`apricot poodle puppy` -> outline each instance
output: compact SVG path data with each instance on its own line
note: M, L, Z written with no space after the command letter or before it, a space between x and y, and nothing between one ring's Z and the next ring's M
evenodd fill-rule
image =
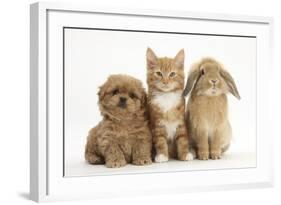
M137 165L146 165L152 163L151 157L152 143L152 137L148 125L146 109L146 94L141 82L141 81L130 76L126 75L111 75L107 80L100 88L98 95L99 95L99 105L100 111L103 117L102 121L95 127L89 131L85 152L85 159L91 164L104 164L110 168L115 168L125 166L128 162Z

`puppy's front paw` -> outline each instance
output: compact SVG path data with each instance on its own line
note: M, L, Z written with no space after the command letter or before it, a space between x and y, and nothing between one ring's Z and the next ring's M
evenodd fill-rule
M100 157L96 155L91 155L87 154L86 156L86 160L91 164L103 164L104 162L104 160Z
M126 165L126 163L125 159L119 159L121 160L117 160L107 161L106 163L106 167L111 168L118 168L122 167Z
M201 160L208 160L209 158L209 152L198 152L198 159Z
M212 150L210 155L211 159L215 160L220 159L221 159L221 152L219 151L213 151L212 153Z
M155 158L155 162L159 163L166 162L168 161L168 157L163 154L157 154Z
M132 163L135 165L148 165L152 163L152 160L151 159L146 157L147 158L140 158L134 159Z

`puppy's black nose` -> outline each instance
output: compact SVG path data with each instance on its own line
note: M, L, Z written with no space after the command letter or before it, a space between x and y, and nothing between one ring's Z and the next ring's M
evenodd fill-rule
M120 97L120 102L126 102L127 98L123 97Z
M126 102L127 98L123 97L120 97L119 104L118 103L119 107L124 108L125 108L126 104Z

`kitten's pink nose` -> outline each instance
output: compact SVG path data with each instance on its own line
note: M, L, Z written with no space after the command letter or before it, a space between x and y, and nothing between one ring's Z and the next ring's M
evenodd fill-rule
M167 85L169 83L168 80L169 79L164 79L163 82L163 84Z

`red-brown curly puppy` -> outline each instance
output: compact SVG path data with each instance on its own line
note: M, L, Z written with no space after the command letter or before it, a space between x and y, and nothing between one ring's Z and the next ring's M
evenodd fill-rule
M99 96L99 105L103 120L95 127L89 131L85 152L85 159L91 164L101 164L105 163L106 166L112 168L125 166L124 165L131 162L136 165L143 165L150 164L151 162L152 137L149 129L146 114L146 94L141 82L135 78L125 75L111 75L105 83L100 87Z

